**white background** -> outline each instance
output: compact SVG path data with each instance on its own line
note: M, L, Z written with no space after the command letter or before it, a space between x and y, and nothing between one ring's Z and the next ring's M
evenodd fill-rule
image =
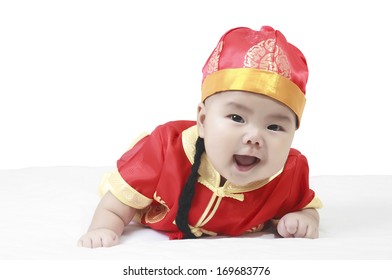
M308 61L310 73L307 89L307 102L301 127L298 131L293 145L308 157L312 175L345 174L392 174L391 130L392 110L390 104L392 69L391 16L387 1L290 1L237 0L207 1L156 0L146 1L52 1L0 1L0 169L15 169L33 166L113 166L136 135L169 120L194 119L200 96L201 68L223 33L232 27L245 26L258 29L263 25L269 25L283 32L288 40L302 50Z

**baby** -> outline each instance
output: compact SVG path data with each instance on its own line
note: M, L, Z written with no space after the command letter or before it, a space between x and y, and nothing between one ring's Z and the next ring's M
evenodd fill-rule
M318 238L319 215L316 209L323 205L309 186L309 171L306 157L291 147L295 132L299 127L305 103L305 90L308 77L308 70L305 58L299 49L287 42L282 33L268 26L264 26L258 31L243 27L231 29L222 36L203 68L202 101L198 104L196 121L174 121L159 126L148 135L142 137L117 161L117 170L105 176L100 188L102 199L98 205L88 231L78 241L79 246L94 248L117 245L125 227L133 220L156 230L166 232L171 240L216 235L237 236L250 232L260 231L272 224L282 237Z

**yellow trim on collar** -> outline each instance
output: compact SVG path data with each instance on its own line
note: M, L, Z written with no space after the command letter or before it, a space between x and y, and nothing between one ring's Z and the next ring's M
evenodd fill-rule
M289 79L274 72L252 68L238 68L234 69L226 69L217 71L206 77L202 85L202 99L203 101L208 97L216 93L224 91L235 90L247 91L268 96L284 104L294 111L298 119L298 124L300 123L306 101L305 95L298 86Z

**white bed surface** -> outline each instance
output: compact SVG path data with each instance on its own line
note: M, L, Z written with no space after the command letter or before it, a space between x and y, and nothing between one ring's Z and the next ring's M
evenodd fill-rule
M392 176L315 176L310 178L311 185L325 205L320 211L321 220L320 231L320 238L315 240L301 239L285 239L276 237L273 233L261 233L245 235L237 238L213 237L191 240L168 240L166 235L132 223L127 227L119 245L111 248L88 249L76 247L77 239L87 228L99 199L97 190L97 186L104 172L112 170L112 167L73 167L41 167L10 170L0 170L0 260L44 259L72 260L85 259L95 260L100 259L163 259L168 260L225 259L229 260L242 259L300 259L304 260L347 259L392 259Z

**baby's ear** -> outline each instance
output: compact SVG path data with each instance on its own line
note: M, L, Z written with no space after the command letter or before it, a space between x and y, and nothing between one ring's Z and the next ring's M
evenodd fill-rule
M205 104L202 102L201 101L198 105L197 110L197 124L199 137L204 138L204 124L206 116L206 111Z

